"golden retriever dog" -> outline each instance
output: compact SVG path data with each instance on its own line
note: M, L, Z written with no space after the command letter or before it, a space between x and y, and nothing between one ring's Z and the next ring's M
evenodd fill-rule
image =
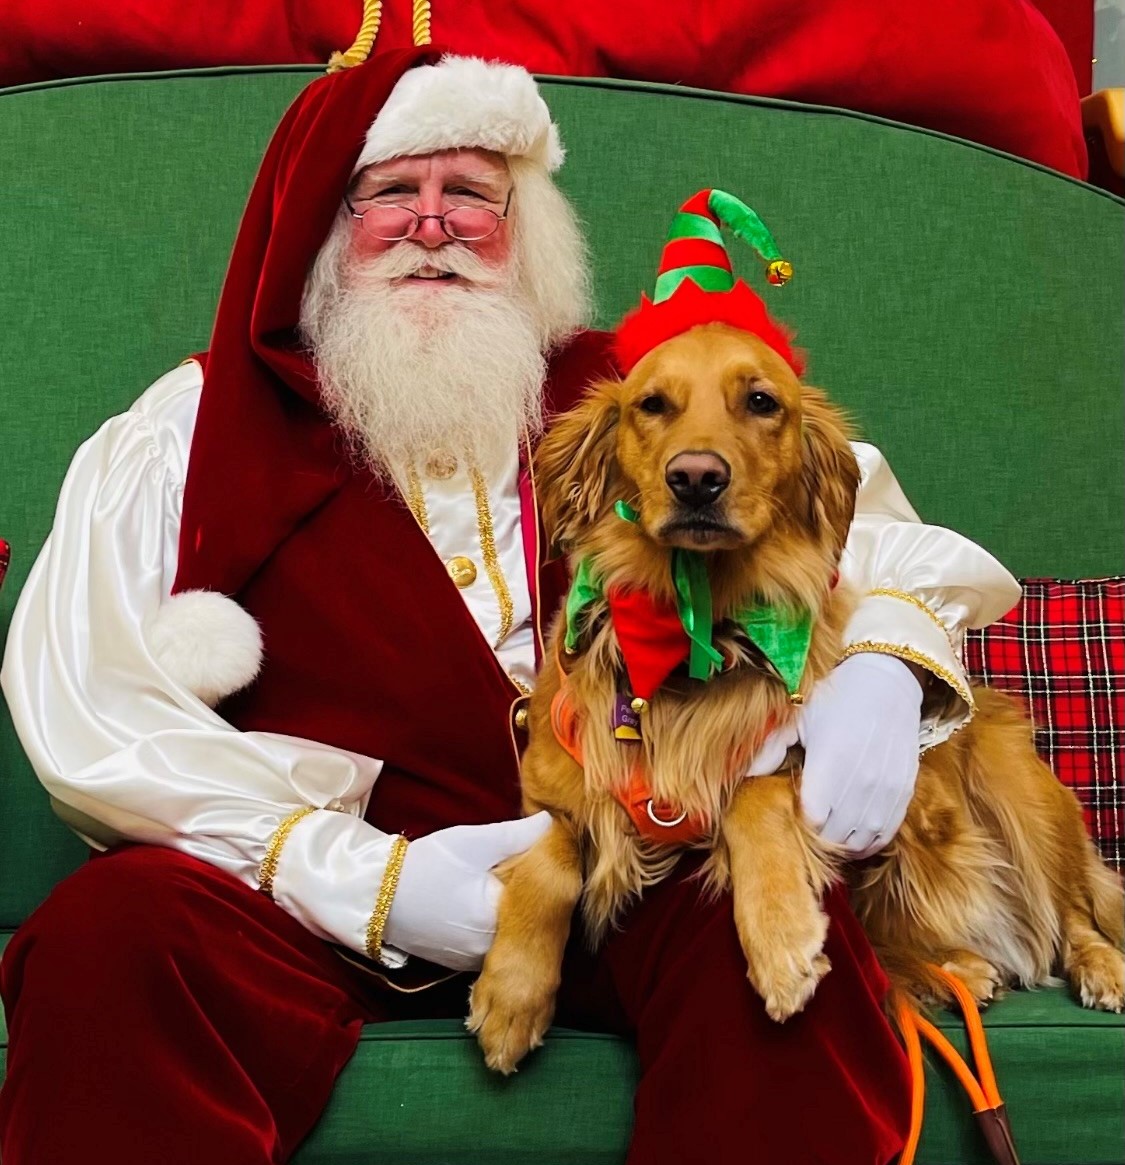
M1029 721L1005 696L978 688L973 722L946 743L924 754L913 801L900 833L882 854L848 872L839 852L820 842L803 821L798 798L799 765L772 777L742 777L766 731L798 713L794 704L840 660L842 631L856 599L836 579L860 476L843 420L819 390L803 385L774 350L749 333L717 324L697 327L649 352L625 380L594 384L583 403L555 424L536 457L546 527L557 544L611 588L646 590L661 602L674 602L670 559L676 548L705 552L711 587L715 642L725 664L707 683L673 674L643 710L642 740L619 741L608 726L624 680L622 656L603 594L584 612L579 641L565 650L565 617L556 621L531 704L522 786L526 812L549 809L554 822L538 843L503 869L497 935L472 992L468 1027L477 1034L489 1066L507 1074L541 1041L551 1019L573 913L580 902L592 942L645 887L668 875L684 849L642 837L617 796L641 764L654 802L676 806L704 824L697 844L708 851L704 874L713 890L729 890L750 981L777 1022L801 1011L830 967L822 951L828 925L819 900L830 881L847 873L853 881L855 907L895 984L915 997L942 998L945 987L926 974L926 962L955 970L983 1005L1003 983L1040 984L1061 967L1084 1005L1120 1011L1125 993L1122 889L1086 836L1078 804L1034 753ZM813 616L808 662L794 698L731 616L756 602ZM581 766L553 731L552 704L563 682L576 711ZM616 501L630 505L635 521L622 521Z

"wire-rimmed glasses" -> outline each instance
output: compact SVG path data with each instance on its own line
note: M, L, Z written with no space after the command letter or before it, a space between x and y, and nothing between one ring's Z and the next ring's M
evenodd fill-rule
M346 196L344 202L353 217L359 219L363 230L372 237L389 242L406 240L413 236L426 219L436 219L447 237L460 242L480 241L492 235L507 217L512 195L510 190L501 213L488 208L472 206L455 207L442 214L421 215L408 207L388 204L374 204L359 212Z

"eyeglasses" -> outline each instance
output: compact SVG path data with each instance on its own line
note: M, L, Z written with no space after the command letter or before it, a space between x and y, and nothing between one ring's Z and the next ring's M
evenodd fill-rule
M383 241L400 241L410 238L420 229L422 222L428 219L436 219L447 237L460 242L479 241L493 235L507 217L512 195L510 189L501 214L484 207L465 206L453 208L443 214L420 215L409 207L381 204L372 205L362 212L356 210L347 196L343 201L353 217L360 220L362 228L370 236Z

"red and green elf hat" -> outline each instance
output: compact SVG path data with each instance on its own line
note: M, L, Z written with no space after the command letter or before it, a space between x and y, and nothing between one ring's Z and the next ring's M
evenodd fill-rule
M686 201L673 220L664 249L652 300L642 293L640 306L627 315L617 329L615 344L619 367L627 375L643 356L667 340L702 324L723 323L753 333L775 350L800 376L804 369L803 359L791 347L790 334L770 317L762 300L742 279L735 280L720 228L723 224L755 249L765 263L768 282L782 286L794 273L791 264L781 257L777 244L757 214L733 195L717 189L704 189Z

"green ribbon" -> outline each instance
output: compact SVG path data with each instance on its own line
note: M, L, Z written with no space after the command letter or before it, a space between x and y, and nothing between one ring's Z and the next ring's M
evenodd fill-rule
M671 566L678 616L690 641L689 674L691 678L705 681L710 679L715 668L721 668L723 657L712 644L713 626L711 589L706 562L702 552L677 549L673 549Z
M813 626L812 614L759 602L741 610L733 617L785 685L790 695L798 690L807 662ZM713 618L711 590L705 555L697 551L677 549L673 550L671 567L678 617L690 641L689 676L702 681L708 681L722 665L722 655L713 646ZM581 631L579 625L583 611L603 596L604 588L593 574L589 559L581 559L565 603L565 648L570 653L577 649ZM621 519L634 523L639 520L639 512L623 500L618 500L613 507Z

